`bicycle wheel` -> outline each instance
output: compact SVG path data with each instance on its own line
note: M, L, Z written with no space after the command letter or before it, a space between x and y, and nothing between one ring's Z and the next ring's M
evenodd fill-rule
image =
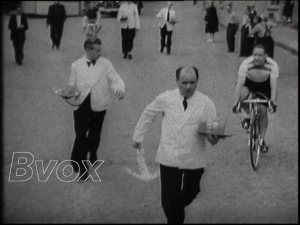
M251 119L250 128L250 155L251 163L253 170L256 170L258 166L259 154L260 154L259 143L259 119L255 116L254 115Z

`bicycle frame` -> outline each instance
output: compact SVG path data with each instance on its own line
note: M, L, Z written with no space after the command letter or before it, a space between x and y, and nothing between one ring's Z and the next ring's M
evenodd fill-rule
M240 102L249 104L250 118L250 132L249 137L250 153L251 165L254 171L255 170L256 170L258 166L258 163L260 151L260 118L258 106L259 103L268 103L268 106L270 106L270 102L267 97L260 93L250 93L244 97L240 101ZM261 95L261 96L266 99L259 99L258 100L257 95ZM242 100L248 97L252 98L250 99Z

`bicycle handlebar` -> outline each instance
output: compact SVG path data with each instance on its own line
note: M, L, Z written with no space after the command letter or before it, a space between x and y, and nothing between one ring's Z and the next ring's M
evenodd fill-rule
M242 103L240 102L245 103L268 103L268 107L272 106L271 105L270 100L263 94L259 92L251 92L242 98L240 99L244 99L246 100L240 100L239 103ZM264 98L266 99L245 99L246 98L249 96L256 98L255 97L258 95L262 96Z

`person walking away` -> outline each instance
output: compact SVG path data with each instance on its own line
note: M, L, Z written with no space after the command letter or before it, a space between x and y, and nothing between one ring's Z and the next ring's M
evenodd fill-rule
M58 1L54 1L53 5L49 6L47 16L46 24L46 28L48 28L50 25L50 35L52 42L52 48L53 50L55 46L57 50L58 49L59 49L63 32L64 23L66 19L66 13L64 5L60 4L60 2Z
M209 33L209 37L207 41L208 42L213 42L214 38L216 32L218 32L218 23L219 25L218 18L216 8L215 9L213 1L205 1L206 14L204 18L205 22L205 33Z
M176 83L178 88L164 92L158 96L145 108L140 117L134 130L132 138L132 146L136 149L141 149L145 134L149 125L157 114L162 114L161 137L155 160L160 164L161 202L163 210L169 224L175 223L182 224L185 218L185 207L191 204L200 191L200 183L206 164L206 139L213 145L218 142L220 136L208 134L201 134L197 131L201 123L207 123L207 127L215 124L216 114L215 105L208 96L196 91L197 84L199 77L198 69L193 66L184 66L176 69Z
M24 57L24 51L23 51L26 38L26 31L27 31L29 27L28 26L27 16L22 12L22 8L20 5L16 6L16 12L11 15L9 19L8 28L11 32L10 33L10 38L12 42L14 50L15 56L15 61L19 66L22 64Z
M172 36L173 28L176 22L175 17L175 11L171 8L173 7L172 2L167 2L168 6L160 10L161 11L157 14L156 18L159 19L160 33L160 38L161 36L160 43L160 51L161 53L164 51L165 45L167 48L167 54L170 55L171 49L172 39L171 41ZM166 39L167 37L167 41L166 43Z
M110 61L101 56L101 40L98 38L89 38L84 43L85 55L81 58L72 63L70 76L67 85L72 90L77 90L80 94L74 97L66 99L67 102L72 105L74 110L73 114L75 133L75 139L71 155L72 165L75 172L80 172L79 182L84 182L88 177L88 171L84 168L88 168L88 165L81 160L87 160L87 155L89 152L89 159L92 166L97 160L97 151L99 146L102 127L107 108L109 107L110 100L109 87L113 90L118 99L121 100L124 98L125 88L124 82L114 68Z
M133 48L133 43L136 33L136 31L140 29L140 24L138 12L137 7L132 1L125 1L120 7L118 13L117 18L120 22L121 26L121 42L123 57L124 59L128 58L130 60L132 59L132 55L131 52Z
M227 52L234 52L235 48L235 38L237 30L238 30L239 22L238 18L236 14L232 9L232 3L229 3L227 6L227 11L229 14L229 19L228 24L226 30Z
M94 2L91 2L84 16L83 17L83 28L86 34L86 38L92 37L90 38L96 38L98 34L101 29L101 14L97 7L96 7Z

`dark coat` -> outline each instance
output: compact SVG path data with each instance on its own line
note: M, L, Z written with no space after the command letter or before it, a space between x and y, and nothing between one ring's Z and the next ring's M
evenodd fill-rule
M12 14L14 15L11 15L9 21L8 28L11 32L10 37L11 40L14 40L25 41L26 38L25 31L28 30L28 26L27 17L25 14L21 14L21 25L23 25L23 28L17 28L17 19L16 14Z
M55 26L55 25L59 26L60 25L62 26L64 23L66 19L66 14L65 7L63 5L59 4L54 4L50 6L49 6L48 10L47 19L46 23L51 26Z
M218 25L219 23L216 9L213 5L206 10L206 14L204 20L206 21L205 32L206 33L213 33L218 32Z

